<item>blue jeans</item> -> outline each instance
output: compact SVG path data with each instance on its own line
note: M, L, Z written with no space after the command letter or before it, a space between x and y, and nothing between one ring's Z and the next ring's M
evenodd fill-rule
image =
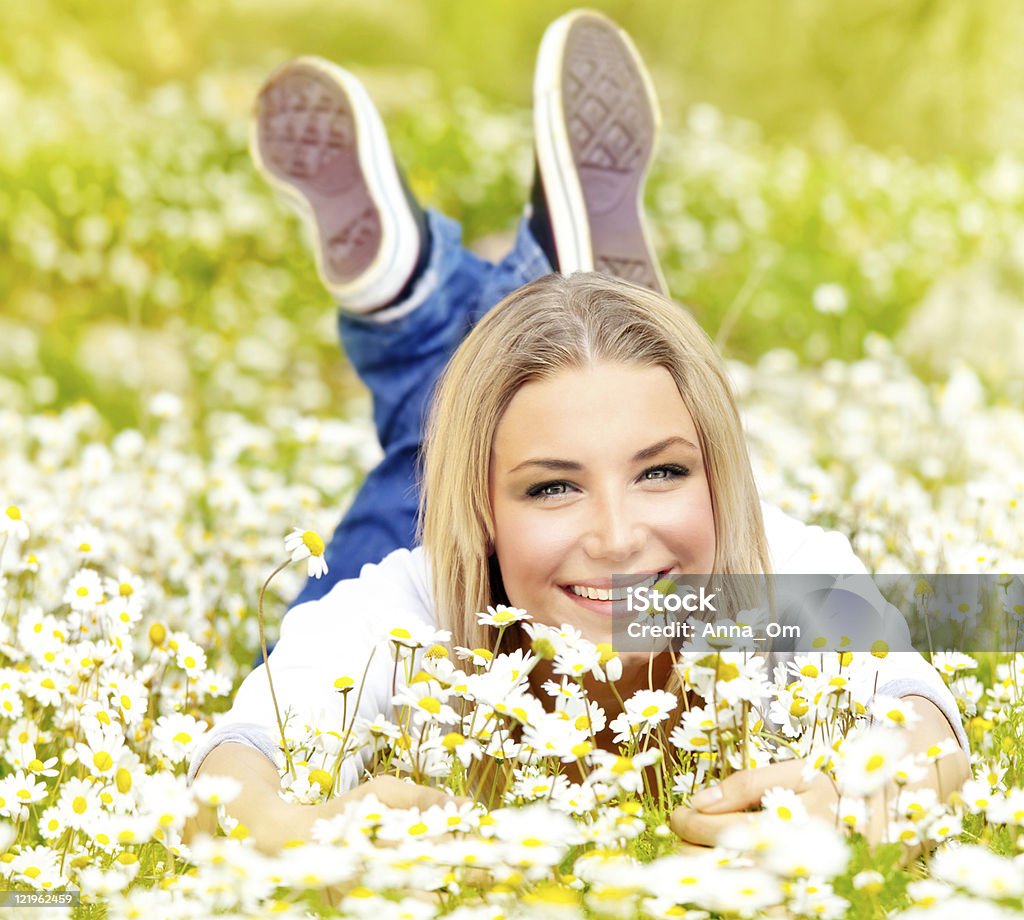
M463 248L459 224L435 212L428 213L432 248L428 265L406 300L395 305L396 313L409 306L411 311L387 323L340 313L339 328L343 349L372 395L374 423L385 457L366 477L354 501L335 530L325 552L329 573L321 579L309 578L292 606L324 596L338 580L357 577L363 564L377 562L394 549L414 546L418 501L417 467L426 416L436 381L463 338L486 312L511 291L553 270L547 258L530 233L526 219L521 220L513 250L500 262L494 265Z

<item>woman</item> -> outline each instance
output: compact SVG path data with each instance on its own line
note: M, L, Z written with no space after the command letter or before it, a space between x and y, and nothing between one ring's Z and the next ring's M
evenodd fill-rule
M424 222L401 184L371 104L345 73L303 62L271 78L257 124L256 152L265 170L309 206L318 233L318 267L343 307L341 326L345 348L374 394L374 414L385 453L333 538L328 561L347 576L319 600L312 581L285 618L271 664L279 705L337 725L347 710L333 683L340 676L359 678L384 628L450 629L454 646L490 647L495 637L473 616L488 605L507 602L554 626L567 622L599 642L609 625L609 603L592 597L614 574L786 572L864 572L844 537L805 526L759 503L736 409L720 362L705 334L687 314L657 294L601 275L551 276L517 291L480 318L498 295L550 270L628 267L652 288L661 282L643 232L640 193L657 118L643 67L624 35L596 14L570 14L548 29L538 64L538 192L511 257L492 267L460 248L457 228L433 214ZM233 775L244 790L230 809L266 850L308 835L311 824L371 790L391 806L429 805L440 793L382 777L361 784L363 763L347 760L339 782L343 795L319 807L283 803L274 756L278 733L264 669L245 679L231 711L194 757L192 773ZM827 812L830 790L801 780L799 763L739 772L720 786L718 801L676 812L672 825L685 840L709 844L771 785L799 789L812 811ZM933 669L915 654L890 656L881 668L879 692L912 697L921 718L910 744L918 749L954 736L967 749L954 702ZM348 116L322 132L326 154L315 163L275 146L275 136L298 137L293 118L331 107ZM614 114L578 130L593 108L573 74L603 72L603 93L624 101L601 111L630 113L631 143L623 146ZM422 441L423 410L445 363L426 439L421 549L385 551L412 544L414 463ZM389 660L371 662L357 714L370 718L388 710L393 675ZM671 669L649 670L647 657L626 657L619 693L667 683ZM966 760L943 763L945 790L966 779ZM595 684L591 696L612 714L618 703ZM595 137L603 150L617 149L620 160L595 155ZM546 676L540 667L530 674L535 691ZM505 634L513 645L525 641L517 628Z
M655 293L599 275L577 274L567 278L551 275L510 295L482 320L459 347L439 386L426 444L422 548L397 550L355 579L342 580L325 598L294 607L286 617L270 663L279 707L299 720L337 726L354 711L334 688L339 676L360 679L374 645L396 625L415 635L438 628L451 630L453 646L493 647L495 632L476 623L475 612L502 601L529 610L536 621L556 626L566 622L597 643L606 639L612 603L580 596L580 589L608 587L612 574L767 572L812 570L859 571L846 543L772 512L765 528L736 409L713 345L688 315ZM336 813L347 802L372 790L389 805L433 803L438 794L393 780L360 781L364 761L350 757L341 774L342 796L322 806L293 806L278 798L279 778L272 758L279 734L263 666L245 678L226 720L212 733L193 763L201 773L231 775L243 781L244 793L231 807L261 846L271 849L308 832L314 819ZM829 792L819 784L801 785L799 763L737 773L720 787L724 797L707 813L681 809L674 822L678 831L692 842L708 843L771 785L791 785L805 793L811 810L825 811ZM913 652L890 656L880 665L878 693L912 697L922 720L910 739L921 750L953 734L959 723L954 702L934 670ZM389 710L393 671L389 658L371 661L356 714L369 719ZM627 656L617 691L625 698L650 684L647 655ZM588 692L612 716L617 701L598 683ZM652 686L664 687L671 673L663 655ZM529 676L535 695L548 675L538 667ZM954 788L958 773L952 763L945 767L944 788ZM511 642L528 647L528 636L510 629Z

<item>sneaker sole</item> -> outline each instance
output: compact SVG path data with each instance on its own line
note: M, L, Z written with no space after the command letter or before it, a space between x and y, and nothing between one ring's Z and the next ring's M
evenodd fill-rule
M643 188L655 148L660 119L653 84L629 36L605 16L588 11L576 11L560 18L547 29L539 50L534 89L534 122L538 161L562 272L599 270L663 293L668 290L651 247L644 218Z
M384 128L374 105L359 82L344 70L320 58L301 57L287 63L269 77L258 94L250 141L251 152L258 170L298 211L314 236L314 251L321 280L336 299L352 312L366 312L390 302L403 286L416 263L420 235L408 207Z

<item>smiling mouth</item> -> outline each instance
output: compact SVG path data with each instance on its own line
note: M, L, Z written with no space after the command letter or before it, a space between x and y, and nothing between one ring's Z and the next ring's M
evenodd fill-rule
M595 601L616 602L626 601L632 592L640 588L650 588L673 569L668 568L643 577L627 585L605 588L600 588L582 585L570 584L561 586L564 591L574 597Z

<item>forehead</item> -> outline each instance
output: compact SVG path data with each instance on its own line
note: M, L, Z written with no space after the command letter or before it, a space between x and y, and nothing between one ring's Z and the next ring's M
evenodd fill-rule
M696 427L671 374L663 366L646 367L617 363L599 363L580 368L564 369L551 377L526 384L513 397L496 430L493 452L501 467L521 456L561 456L572 459L585 459L576 455L597 451L606 456L621 454L631 456L639 449L671 435L678 435L698 444Z

